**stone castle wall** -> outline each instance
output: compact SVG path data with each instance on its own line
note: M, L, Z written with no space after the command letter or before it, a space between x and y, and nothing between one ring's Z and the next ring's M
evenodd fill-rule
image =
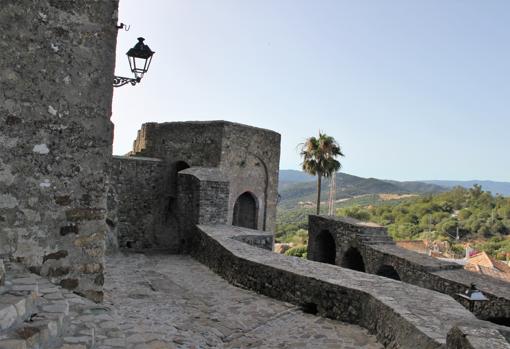
M258 212L257 228L266 231L274 231L276 224L276 206L278 191L278 181L280 150L280 135L273 131L225 121L148 123L143 125L134 143L132 155L153 157L162 159L168 164L170 173L175 172L176 163L184 162L191 167L219 167L230 181L229 216L229 223L232 223L234 205L239 195L247 191L251 193L257 198Z
M232 224L236 201L242 193L249 192L256 204L256 227L261 230L275 230L279 159L280 155L280 135L272 131L224 121L208 121L204 122L189 122L149 123L142 125L134 142L133 151L126 157L114 157L111 175L111 194L116 197L109 209L114 225L110 240L117 241L120 248L138 248L165 249L176 254L189 250L187 234L189 222L218 222ZM221 183L220 197L215 193L207 194L205 187L215 191L213 183ZM194 204L199 207L191 206L190 199L197 200ZM222 202L225 191L227 196L227 203ZM194 212L198 212L203 216L193 217Z
M149 123L143 124L134 143L132 155L159 158L170 164L174 164L180 161L186 162L188 166L203 167L218 167L221 159L221 150L224 128L222 123L204 122L169 122L165 123Z
M102 296L107 174L106 169L111 159L112 125L110 121L116 42L117 0L88 2L44 0L39 1L5 0L0 8L1 39L0 44L0 129L0 254L6 254L22 262L32 270L48 277L53 281L95 300L101 300Z
M192 256L233 284L256 291L267 296L295 304L318 315L360 325L376 335L381 344L388 348L450 348L447 344L447 336L452 344L451 348L486 348L488 337L503 345L496 348L507 348L506 341L498 327L490 323L478 320L467 310L447 295L382 277L335 266L282 255L253 246L245 242L250 235L252 241L264 240L264 232L226 225L200 225L196 228L196 241L192 247ZM454 344L463 334L449 334L449 330L458 325L459 321L463 321L478 329L468 341L480 345ZM263 242L251 244L263 246ZM266 232L266 238L272 238Z
M179 173L178 198L178 215L180 218L180 226L178 239L183 247L183 251L188 253L196 242L195 237L195 228L197 224L225 224L228 219L228 210L229 184L220 170L212 168L205 168L193 167L185 170Z
M278 185L280 150L280 135L273 131L232 123L226 123L222 146L221 167L224 173L228 176L230 183L229 214L228 222L232 224L233 211L236 200L242 194L247 191L255 195L258 201L258 218L257 229L265 231L274 231L276 227L276 208L278 193Z
M108 209L115 212L108 222L114 230L114 234L117 240L116 244L122 248L144 249L149 248L170 249L174 243L172 240L168 241L166 231L169 230L176 231L178 228L176 223L169 214L169 210L174 209L165 195L166 181L165 172L165 164L159 159L132 157L124 157L114 156L112 160L111 173L111 187L114 204Z

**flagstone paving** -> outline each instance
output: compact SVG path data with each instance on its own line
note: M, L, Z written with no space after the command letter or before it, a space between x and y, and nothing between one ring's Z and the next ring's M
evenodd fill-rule
M203 265L188 256L172 255L119 254L106 257L105 301L114 308L116 319L126 338L128 349L197 348L328 348L363 349L382 348L375 338L361 327L323 318L303 312L294 305L275 300L231 285Z

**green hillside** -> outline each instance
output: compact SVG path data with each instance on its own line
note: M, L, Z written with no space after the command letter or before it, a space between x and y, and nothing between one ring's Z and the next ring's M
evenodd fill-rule
M446 192L416 196L380 195L365 195L343 201L337 204L336 214L340 216L348 216L362 220L375 222L387 227L390 234L395 240L420 239L428 239L451 240L462 253L462 247L460 243L470 241L478 249L486 251L497 258L504 259L510 256L510 199L484 191L479 185L469 189L458 187ZM307 215L314 212L314 208L295 207L291 209L280 207L278 213L277 239L283 241L291 241L295 235L304 235L301 230L307 230ZM324 204L321 212L326 213L327 208ZM459 240L455 239L458 232Z
M364 178L343 173L338 173L336 177L336 200L356 197L361 195L387 193L401 194L416 193L437 193L445 190L444 188L437 185L418 182L405 182L389 181L372 178ZM316 179L299 171L283 170L280 173L280 186L279 190L280 198L280 207L285 208L290 208L297 207L300 202L315 202L316 194ZM323 200L327 200L329 193L329 179L325 178L323 181L321 196Z

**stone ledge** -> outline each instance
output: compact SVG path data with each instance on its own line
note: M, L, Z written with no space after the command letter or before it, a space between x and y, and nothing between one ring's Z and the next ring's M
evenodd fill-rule
M476 326L472 324L464 324L453 327L449 332L447 339L447 348L450 349L510 349L510 345L509 341L510 335L510 328L508 329L509 333L504 333L503 331L496 328L491 328Z
M408 262L415 266L416 268L421 269L425 271L432 272L441 270L462 269L462 266L458 264L450 262L442 261L426 255L417 253L413 251L410 251L395 245L388 245L372 245L367 247L382 253L390 255L395 258L399 258Z
M211 181L216 182L229 182L228 178L219 168L197 167L190 167L190 168L183 170L179 172L179 176L186 175L190 175L195 177L201 181L205 181L207 182Z
M124 160L143 161L149 161L158 162L162 162L163 160L158 158L154 158L138 156L127 156L113 155L112 157L113 159Z
M281 255L257 248L236 240L234 236L254 234L253 230L223 225L206 226L202 225L196 227L196 241L192 255L206 265L232 283L284 301L299 305L313 304L320 315L363 326L376 335L382 344L390 348L403 347L428 348L440 348L446 345L447 332L461 319L474 322L478 321L473 315L450 297L439 293L386 278L329 265ZM480 322L491 327L490 323Z

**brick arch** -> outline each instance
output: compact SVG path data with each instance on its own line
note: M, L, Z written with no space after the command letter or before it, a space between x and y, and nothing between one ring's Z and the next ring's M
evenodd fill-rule
M251 192L247 191L238 196L234 205L233 214L232 225L254 229L257 229L258 223L258 198Z
M331 264L336 264L336 244L334 238L328 230L324 230L315 237L314 245L315 247L315 258L314 260L319 262Z
M363 257L361 253L357 247L351 246L344 253L341 260L340 265L342 267L363 272L366 272L365 263Z

